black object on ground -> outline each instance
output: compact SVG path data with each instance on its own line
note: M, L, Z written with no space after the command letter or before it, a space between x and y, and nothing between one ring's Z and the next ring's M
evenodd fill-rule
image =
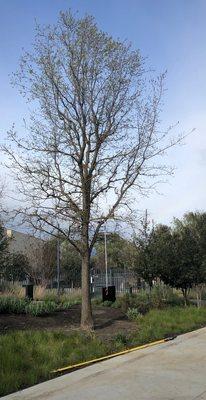
M109 286L107 287L103 287L102 290L102 299L103 303L105 301L110 301L115 302L116 300L116 293L115 286Z
M32 284L27 284L25 285L26 291L26 296L29 300L33 300L33 289L34 285Z

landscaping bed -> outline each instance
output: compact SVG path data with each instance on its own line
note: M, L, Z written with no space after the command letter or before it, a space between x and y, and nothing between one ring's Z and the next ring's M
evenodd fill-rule
M0 395L4 395L54 377L52 370L58 368L110 354L124 349L170 336L190 331L201 327L206 326L206 307L199 309L193 306L185 307L172 307L160 310L152 309L144 315L137 315L136 320L130 321L121 310L110 307L95 306L93 310L95 325L95 332L89 335L79 331L80 315L80 306L76 305L65 311L60 311L52 315L37 318L29 315L1 315L0 356L1 363L0 370Z
M115 303L108 302L102 303L100 298L92 300L94 327L94 332L86 334L80 330L81 305L79 295L71 297L67 296L56 297L54 293L49 293L40 300L32 302L24 299L10 296L0 296L0 396L35 384L54 377L51 371L58 368L99 357L170 336L181 334L201 327L206 326L206 307L198 308L193 305L183 306L183 301L179 293L174 293L170 289L162 291L162 287L154 289L151 293L141 292L136 295L126 295L117 298Z
M77 304L72 306L67 310L55 312L52 314L39 317L38 318L27 314L0 314L0 335L15 330L31 330L62 331L66 333L79 329L80 323L81 305ZM135 331L136 329L136 324L134 321L130 321L125 314L120 308L114 309L116 308L97 306L99 307L93 307L93 313L95 328L95 334L103 339L108 339L117 333L122 333L126 335Z

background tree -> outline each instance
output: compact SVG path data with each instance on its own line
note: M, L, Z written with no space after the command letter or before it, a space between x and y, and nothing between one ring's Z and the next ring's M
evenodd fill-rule
M26 279L26 271L28 270L28 266L29 264L28 259L25 254L19 252L17 253L13 253L8 255L5 265L3 276L6 281L12 281L13 283L16 281L22 281Z
M174 288L181 289L185 300L186 305L188 301L188 292L192 287L195 283L196 267L196 244L189 230L185 229L182 233L174 231L171 236L169 243L170 255L167 259L167 266L165 263L165 270L162 269L160 277L167 284ZM162 250L164 251L164 247Z
M156 250L153 245L153 235L154 229L148 217L147 211L146 209L145 215L140 222L140 227L138 231L138 234L134 236L134 242L136 249L136 255L135 270L136 274L142 278L149 286L151 291L154 281L157 277L157 266L155 261L154 256Z
M159 127L164 75L154 79L146 75L143 61L139 52L132 49L130 44L116 40L99 29L90 15L77 20L70 12L61 13L58 23L53 27L37 27L33 52L23 54L19 71L14 77L14 82L29 101L33 101L35 107L32 111L30 122L24 127L29 133L22 138L18 137L14 129L9 132L10 147L4 145L3 149L11 160L10 167L15 176L24 206L17 209L16 213L21 213L23 222L31 224L34 228L55 235L63 235L80 254L82 262L82 312L81 321L82 327L89 329L93 327L89 286L89 269L91 252L101 227L110 218L124 219L125 210L132 210L131 188L142 195L154 186L160 175L170 174L171 170L160 163L160 157L180 139L173 140L170 133L171 127L165 133Z
M3 225L0 221L0 278L3 279L4 277L6 266L8 265L9 259L8 249L9 241L5 234L5 230Z
M122 270L126 269L129 270L133 269L135 249L134 244L129 240L120 236L118 233L107 233L107 250L108 264L108 268L114 268ZM99 234L95 246L96 254L92 258L94 268L101 270L105 270L105 251L104 234Z
M41 285L46 287L56 275L57 246L55 238L48 240L28 241L28 245L26 249L26 254L25 254L27 261L24 265L26 276L36 285Z
M195 212L197 213L190 212L185 214L182 220L176 219L174 220L175 226L175 232L180 235L181 238L184 242L184 246L188 246L185 261L190 257L188 261L188 270L191 269L193 270L189 273L192 275L193 282L192 286L196 288L198 307L201 303L201 297L204 286L206 282L206 213Z
M63 279L69 286L70 287L74 287L78 288L81 287L81 257L78 251L71 244L66 241L64 241L61 245L61 275Z

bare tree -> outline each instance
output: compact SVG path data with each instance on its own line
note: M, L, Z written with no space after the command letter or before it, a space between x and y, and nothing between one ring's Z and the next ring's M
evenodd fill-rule
M20 138L13 129L9 132L10 146L2 148L11 159L9 166L15 174L23 205L16 210L23 216L23 221L32 224L35 228L54 235L62 235L73 245L82 257L82 307L81 326L89 329L93 327L89 285L89 268L91 252L101 227L110 218L123 219L126 207L131 210L131 188L135 189L135 193L144 193L154 185L156 177L172 172L164 165L159 165L158 158L162 156L166 150L178 142L179 138L171 139L170 128L164 133L159 130L159 115L161 108L164 75L150 81L144 70L144 63L138 51L133 50L130 44L113 39L107 34L99 30L91 16L78 19L68 12L60 14L59 22L53 27L37 27L33 52L24 54L21 60L20 69L14 76L14 83L18 85L22 94L30 101L34 102L34 109L27 129L28 134Z

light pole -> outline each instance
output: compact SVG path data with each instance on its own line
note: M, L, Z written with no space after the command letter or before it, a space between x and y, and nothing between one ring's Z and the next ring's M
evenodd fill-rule
M57 265L57 294L59 297L60 293L60 246L59 229L59 222L58 224L58 228L57 245L56 261Z
M57 294L59 297L60 291L60 241L58 237L57 242Z
M108 264L107 249L107 231L106 222L105 220L104 227L104 248L105 252L104 250L105 256L105 270L106 286L106 290L108 290Z

